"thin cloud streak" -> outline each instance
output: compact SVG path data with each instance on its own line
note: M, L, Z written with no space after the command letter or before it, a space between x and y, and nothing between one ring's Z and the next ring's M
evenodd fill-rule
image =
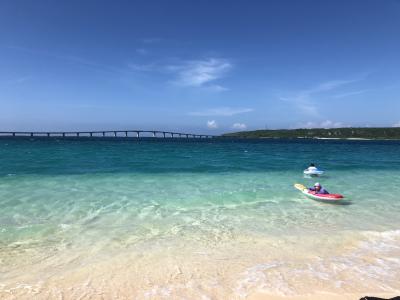
M253 111L253 109L251 108L237 108L225 107L221 107L219 108L207 109L207 110L195 112L190 112L189 115L194 116L204 117L209 116L233 116L239 114L248 113Z
M148 50L147 50L143 48L138 48L137 50L136 48L136 53L140 54L141 55L147 55L148 54Z
M177 70L177 79L173 82L176 84L182 86L200 87L205 85L210 82L214 81L222 77L232 68L232 64L225 59L209 58L210 59L188 61L179 66L171 66L171 70Z
M356 95L362 94L367 92L371 90L360 90L358 91L354 91L340 94L332 96L332 98L343 98Z
M29 76L20 76L22 77L7 80L1 83L1 85L15 85L23 83L27 81L33 77Z
M88 67L95 70L110 73L127 73L122 70L115 68L111 66L106 65L95 62L76 56L59 54L51 52L33 49L16 46L8 46L7 48L20 51L25 52L30 54L39 55L51 58L56 59L70 63L72 63L83 66Z
M190 87L203 88L210 91L216 92L220 92L228 90L228 88L214 82L224 77L233 67L232 63L225 59L219 58L207 58L200 60L177 60L173 63L159 62L153 62L145 64L130 64L129 68L135 71L152 72L171 74L174 78L168 81L170 83L176 86L183 87Z
M304 94L300 93L298 95L289 97L280 97L280 100L287 102L288 102L294 105L302 112L307 115L315 116L315 117L319 115L318 110L315 104L310 99L308 94Z
M330 120L324 120L326 121L318 122L308 121L308 122L296 124L298 125L294 127L292 127L292 129L303 128L307 129L316 128L322 128L326 129L335 128L339 128L348 127L341 122L334 122Z
M318 117L319 115L318 107L317 106L313 99L315 96L321 93L325 93L339 88L346 85L363 80L366 76L358 78L349 80L334 80L321 83L318 85L309 89L302 90L295 93L294 95L286 97L280 97L280 100L292 103L303 113L310 116Z
M234 123L232 126L233 129L241 130L245 130L247 129L247 125L243 123Z
M230 90L229 88L221 86L222 85L218 85L214 84L216 85L209 85L206 87L206 91L207 90L214 92L222 92Z
M161 67L156 63L142 64L132 64L132 63L127 66L131 69L131 70L141 72L145 72L160 71Z
M145 38L141 40L142 43L147 44L153 44L158 43L163 41L165 39L159 38Z

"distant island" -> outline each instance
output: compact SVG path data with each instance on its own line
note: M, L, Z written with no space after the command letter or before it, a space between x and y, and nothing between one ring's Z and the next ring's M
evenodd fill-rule
M400 139L400 127L387 127L365 128L345 127L347 128L336 128L326 129L320 128L304 129L288 129L266 130L245 131L223 134L224 137L262 138L300 138L343 139Z

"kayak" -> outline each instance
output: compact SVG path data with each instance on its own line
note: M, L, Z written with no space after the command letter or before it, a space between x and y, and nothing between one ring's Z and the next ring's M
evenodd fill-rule
M295 184L294 187L299 190L307 197L311 199L320 201L329 202L336 202L344 199L344 196L340 194L315 194L315 192L311 191L303 185L301 184Z
M311 191L303 185L301 184L295 184L294 187L299 190L307 197L314 200L326 202L337 202L344 199L344 196L340 194L315 194L315 192Z
M306 175L310 175L313 176L311 175L317 176L321 175L325 172L324 171L316 169L317 170L309 170L307 169L302 172Z

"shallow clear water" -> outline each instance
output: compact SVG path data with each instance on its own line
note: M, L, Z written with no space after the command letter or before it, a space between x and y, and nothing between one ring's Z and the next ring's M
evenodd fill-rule
M22 290L32 292L32 287L40 283L40 291L46 290L46 284L61 274L65 278L69 275L114 259L120 255L125 258L112 264L121 265L138 260L128 255L147 255L147 269L142 266L134 269L148 272L150 280L157 282L158 275L152 275L155 265L179 269L186 276L199 260L193 253L206 253L210 266L197 272L205 275L197 280L206 296L210 291L208 273L226 268L226 282L217 283L243 298L253 290L262 289L272 293L291 294L302 293L302 287L290 281L300 274L310 283L317 274L324 274L327 284L321 290L337 289L339 283L338 266L345 264L359 270L372 265L378 273L372 280L376 290L386 292L400 288L390 279L399 275L394 267L400 267L395 251L399 250L400 206L400 141L333 141L285 140L237 141L73 140L22 140L0 139L0 146L0 280L3 296L23 283ZM293 187L293 183L313 184L315 179L305 178L301 172L310 162L314 162L327 172L317 180L331 192L344 194L348 200L344 205L324 204L305 198ZM163 297L163 290L144 291L144 286L133 288L138 298ZM221 257L236 264L236 268L220 263ZM174 263L164 262L163 253L174 259ZM35 270L33 275L21 274L23 269ZM282 274L288 274L297 270L289 279L282 279ZM179 289L169 283L169 294L173 288L178 296ZM181 253L180 260L176 261L176 253ZM328 286L328 282L336 282L333 287ZM73 285L81 280L74 277ZM362 255L352 257L363 249ZM343 291L352 290L344 285ZM281 267L271 270L271 265Z

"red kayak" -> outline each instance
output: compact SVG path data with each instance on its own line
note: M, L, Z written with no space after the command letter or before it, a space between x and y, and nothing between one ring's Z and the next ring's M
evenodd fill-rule
M295 184L295 188L299 189L305 196L314 200L324 201L328 202L332 202L339 201L344 199L344 196L340 194L317 194L313 191L308 190L306 187L300 184Z
M342 199L344 198L343 195L339 194L317 194L313 191L309 191L304 194L309 194L309 196L314 197L326 199L331 199L335 200L338 199Z

